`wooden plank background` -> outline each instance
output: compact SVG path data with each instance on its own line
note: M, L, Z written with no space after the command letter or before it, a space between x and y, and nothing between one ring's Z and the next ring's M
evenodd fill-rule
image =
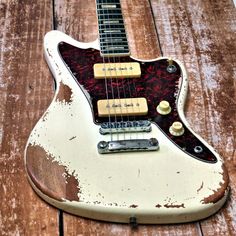
M143 225L133 232L128 225L106 223L80 218L61 212L42 201L33 191L27 181L23 163L23 155L25 143L32 128L46 109L53 97L53 81L43 57L43 37L45 33L54 28L62 31L81 41L91 41L97 39L97 28L95 8L95 0L44 0L40 1L20 0L0 0L0 174L0 235L64 235L89 235L236 235L236 86L236 12L232 0L121 0L131 51L133 56L146 59L157 57L161 55L177 58L186 64L189 75L189 93L186 106L186 116L193 129L209 142L223 157L229 172L231 184L231 194L229 200L222 210L215 215L199 222L174 225Z

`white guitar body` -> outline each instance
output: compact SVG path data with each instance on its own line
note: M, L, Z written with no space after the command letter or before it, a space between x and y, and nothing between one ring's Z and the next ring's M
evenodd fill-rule
M99 130L100 126L95 123L87 92L78 84L62 59L58 51L58 46L61 41L82 49L92 48L100 50L98 41L90 43L81 43L58 31L51 31L45 37L45 56L56 83L56 89L54 99L42 118L38 121L29 138L25 152L25 163L30 183L38 194L49 203L68 212L81 216L99 220L128 223L134 219L139 223L171 223L192 221L204 218L218 211L225 201L228 193L228 176L221 159L209 145L198 136L194 134L217 158L216 163L208 163L189 156L167 137L154 122L150 132L119 134L118 139L130 138L135 139L144 139L157 138L159 143L159 150L147 152L128 152L105 154L98 154L97 145L102 140L109 141L110 136L100 134ZM182 122L193 133L187 123L183 113L183 108L187 90L187 74L182 64L176 60L182 71L182 84L176 99L178 112ZM163 59L159 58L152 61Z

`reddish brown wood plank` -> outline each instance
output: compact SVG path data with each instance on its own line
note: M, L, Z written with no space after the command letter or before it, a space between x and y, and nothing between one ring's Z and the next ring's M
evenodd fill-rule
M201 222L202 231L204 235L234 235L236 231L236 225L235 220L236 210L235 205L236 195L235 191L236 187L236 173L235 169L236 163L236 156L235 152L236 146L236 86L235 81L236 77L235 73L236 61L236 47L235 43L236 39L235 31L236 19L236 11L231 0L217 1L183 1L173 4L173 1L156 1L152 0L152 5L154 10L156 23L159 30L160 39L164 55L178 58L184 62L189 73L189 86L190 92L188 98L186 113L189 122L195 131L205 138L221 155L224 159L229 172L231 183L231 195L230 199L224 208L217 214L204 221Z
M134 236L143 235L148 236L146 235L160 236L167 235L180 236L178 235L190 236L201 235L200 229L198 224L186 224L164 225L139 225L138 229L131 229L130 225L124 224L116 224L100 222L92 220L85 219L66 214L65 217L65 235L82 235L86 236L95 235L99 235L107 236L105 235L114 236L126 236L130 235Z
M157 37L154 20L153 18L150 4L148 0L142 0L144 1L136 0L129 1L127 0L121 0L122 10L124 17L129 44L132 56L141 59L151 59L156 58L161 56L160 46Z
M0 23L1 27L0 38L0 59L0 125L0 191L1 195L0 210L0 235L57 235L58 227L57 210L49 206L37 197L31 188L27 180L25 172L23 158L24 148L29 134L34 125L49 104L52 97L52 81L43 57L42 43L44 33L50 30L52 12L51 1L14 1L2 0L0 4Z
M61 0L55 0L55 28L69 35L73 38L79 41L84 42L90 42L96 40L98 36L97 27L96 15L95 0L89 0L85 2L80 0L76 1L75 0L71 1Z

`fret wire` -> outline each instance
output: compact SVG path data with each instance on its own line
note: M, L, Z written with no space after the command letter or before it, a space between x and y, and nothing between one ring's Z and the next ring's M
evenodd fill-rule
M110 19L109 15L100 15L102 14L98 15L98 20L105 20L103 19L108 20ZM115 19L121 19L121 15L112 15L112 18Z
M119 25L117 26L122 26L124 29L124 25L121 23L112 23L106 22L108 23L99 23L99 26L109 26L109 25L113 27L114 26Z
M109 42L105 41L107 42L100 42L100 44L104 44L108 45L110 43L111 44L112 43L117 44L121 44L128 45L128 42L126 41L115 41L113 40Z
M124 53L128 53L129 49L127 39L122 13L120 1L118 0L97 0L96 2L97 8L97 12L99 31L99 38L101 50L104 55L109 53L113 54L115 53L111 53L113 49L114 50L116 51L115 54L122 54L123 49ZM119 48L118 53L117 51L117 47Z
M107 39L111 39L112 40L116 38L122 38L127 40L126 37L121 37L112 35L115 37L100 37L100 40Z
M114 14L112 13L122 14L121 9L119 8L105 8L107 9L102 8L101 9L97 9L99 15L100 14L105 14L109 13ZM103 13L100 13L101 12Z
M103 14L98 14L98 17L105 16L110 16L111 14L111 13L105 13ZM112 12L112 16L121 16L121 14L119 13L113 13Z
M99 29L120 29L124 30L125 29L123 25L119 24L121 25L114 24L116 25L110 25L110 28L109 25L105 24L104 26L104 24L100 24L99 27Z
M108 45L100 46L104 49L105 48L119 48L128 49L128 45L117 45L113 44L112 45Z
M106 25L99 25L99 30L110 30L108 29L113 30L124 30L126 29L122 26L119 26L115 27L117 26L109 27ZM117 28L118 27L120 28Z
M116 8L118 7L114 8L99 8L96 10L104 12L107 11L117 11L121 12L121 8ZM106 5L109 6L111 5Z
M110 4L119 4L120 6L120 1L119 0L117 1L112 1L106 0L105 4L104 2L100 2L97 0L97 4L96 2L97 5Z
M121 33L125 33L125 30L123 29L112 29L106 28L108 29L99 29L99 33L101 34L110 33L116 33L120 34Z
M106 54L128 54L129 52L128 48L127 50L117 50L111 49L113 50L102 50L100 51L104 54L108 53Z
M109 4L119 4L120 6L120 2L119 1L113 2L107 1L104 3L96 3L96 5L100 5Z
M113 19L109 18L109 21L114 21L112 20L117 21L122 21L123 23L123 19L121 18L115 18ZM104 21L104 19L100 19L97 21ZM106 21L107 21L107 20L106 19Z

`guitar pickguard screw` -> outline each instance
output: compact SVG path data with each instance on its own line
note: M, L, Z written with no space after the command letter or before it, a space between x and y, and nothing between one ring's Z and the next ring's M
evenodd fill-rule
M177 69L175 65L168 65L167 68L167 72L170 73L174 73L178 70Z
M195 146L194 148L194 152L197 153L202 153L203 152L203 148L200 146Z
M173 64L173 61L170 57L168 60L167 72L170 73L175 73L177 70L176 66Z

